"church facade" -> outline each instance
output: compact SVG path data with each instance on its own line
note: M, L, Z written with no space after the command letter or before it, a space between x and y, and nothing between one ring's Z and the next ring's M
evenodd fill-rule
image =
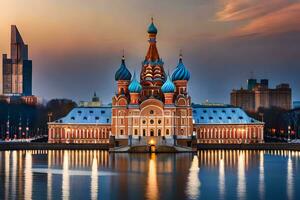
M257 121L246 115L246 113L239 108L222 105L204 106L193 104L187 88L190 77L190 71L184 66L182 55L179 56L178 64L171 75L166 73L164 67L164 63L159 55L156 44L157 29L153 21L148 28L148 40L149 46L145 58L142 63L140 75L140 79L127 68L124 56L122 57L121 64L115 74L115 80L117 83L117 92L112 98L112 102L111 106L76 108L70 112L67 116L54 122L49 123L49 142L54 143L58 142L67 143L115 143L118 145L135 144L173 144L190 145L193 140L197 139L197 143L240 143L263 142L263 123ZM233 130L227 132L224 130Z

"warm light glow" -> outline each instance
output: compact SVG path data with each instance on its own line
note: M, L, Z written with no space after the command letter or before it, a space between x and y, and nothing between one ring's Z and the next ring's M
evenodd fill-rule
M67 151L64 152L63 163L63 168L62 185L62 197L64 200L68 200L70 196L69 191L70 190L69 186L70 188L69 177L70 179L69 174L69 152Z
M152 138L149 143L150 145L154 145L155 143L155 142Z
M92 162L92 166L91 181L91 198L92 200L96 200L98 197L98 168L97 159L95 155Z
M265 185L264 170L264 152L262 151L260 151L260 155L259 170L259 189L260 199L265 199Z
M289 152L287 166L287 193L288 199L294 199L294 185L293 168L293 162L291 156L291 152Z
M200 195L200 190L201 184L199 176L200 169L198 166L199 162L198 157L197 155L194 155L193 160L191 166L189 170L188 180L187 189L187 194L190 200L191 199L198 199Z
M152 152L149 162L149 166L147 182L146 195L147 193L147 199L153 200L158 199L159 196L158 191L159 193L157 182L157 177L156 160L156 155L153 153Z
M24 193L25 199L32 199L32 188L33 184L32 175L32 155L31 151L26 151L25 160L25 166L24 173L25 179L24 177L25 182Z
M225 196L225 171L224 156L224 152L222 152L222 157L219 162L219 187L220 199L226 199L224 198ZM220 152L219 153L220 155Z
M245 168L245 158L244 151L240 151L242 152L239 152L238 163L238 173L237 171L238 178L237 191L237 195L239 199L245 199L246 191L246 185Z

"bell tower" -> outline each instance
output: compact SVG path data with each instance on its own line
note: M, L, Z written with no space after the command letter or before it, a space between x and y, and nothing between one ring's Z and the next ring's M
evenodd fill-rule
M153 22L153 17L150 26L149 24L148 31L148 37L149 47L147 53L143 62L142 63L142 68L140 76L140 82L143 88L141 94L141 99L142 101L147 99L151 97L151 98L155 98L161 100L163 99L163 94L161 90L161 87L164 83L166 79L165 70L164 72L163 64L164 64L162 60L159 56L156 44L156 41L157 29Z

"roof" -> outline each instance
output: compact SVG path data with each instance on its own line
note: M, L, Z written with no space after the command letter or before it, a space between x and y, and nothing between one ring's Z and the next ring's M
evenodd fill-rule
M193 105L193 116L194 124L251 124L255 123L258 124L263 123L248 116L241 108L225 105L216 106L200 105Z
M103 107L79 107L75 108L69 112L66 116L54 122L58 123L62 123L79 124L111 124L111 115L112 115L110 106L107 106Z
M214 106L194 104L192 105L193 111L193 116L194 124L261 124L262 122L256 120L250 117L240 108L226 105ZM111 106L104 106L102 107L79 107L75 108L68 113L68 115L54 122L54 123L71 124L111 124L112 114Z

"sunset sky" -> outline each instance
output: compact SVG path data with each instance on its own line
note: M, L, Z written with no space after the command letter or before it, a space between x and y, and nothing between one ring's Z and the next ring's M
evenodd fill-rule
M29 46L29 56L33 61L33 93L46 99L57 98L70 98L76 100L88 100L95 90L105 103L109 103L116 88L114 80L114 73L119 67L123 49L125 49L127 67L132 71L140 72L141 64L148 47L146 31L152 15L158 28L158 50L165 63L164 68L171 71L177 66L179 49L183 51L184 63L191 72L189 87L193 101L199 103L208 100L212 102L229 103L230 91L234 88L246 87L246 79L250 77L252 73L255 78L268 78L272 87L282 82L291 84L293 91L293 100L300 100L300 0L142 0L5 0L1 2L0 23L0 54L9 53L10 37L10 24L16 24L24 40Z

